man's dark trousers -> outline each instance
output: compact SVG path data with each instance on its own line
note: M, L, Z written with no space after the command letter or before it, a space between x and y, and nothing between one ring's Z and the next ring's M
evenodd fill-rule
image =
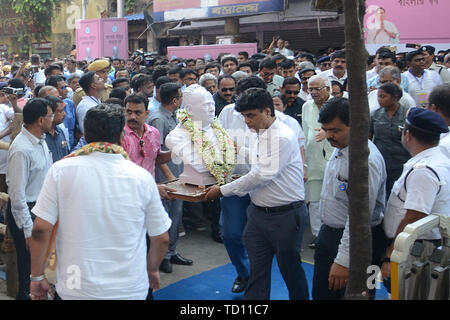
M328 280L331 267L338 252L339 245L344 231L344 228L335 229L323 224L318 235L318 242L315 250L314 261L314 270L312 296L314 300L339 300L344 298L345 292L345 288L335 291L329 290L328 287L329 282ZM372 236L372 264L381 267L381 259L385 252L386 248L386 242L382 224L376 226L371 228ZM375 294L375 290L369 290L370 298L374 300Z
M244 240L247 250L250 262L250 277L248 287L243 298L247 300L270 300L272 259L275 254L279 268L289 292L289 299L294 300L309 300L309 292L306 277L301 262L301 258L297 247L299 238L303 237L304 226L307 222L305 211L306 207L303 203L300 207L280 212L273 213L269 213L257 207L251 203L248 208L248 219L246 227L244 231Z
M15 221L11 211L11 202L9 199L7 209L7 221L10 232L14 242L17 257L18 277L19 284L18 291L16 296L16 300L29 300L30 288L30 278L31 270L30 257L30 253L26 246L26 242L23 230L18 228ZM29 208L32 219L34 222L35 215L31 213L31 209L34 207L35 203L27 203Z

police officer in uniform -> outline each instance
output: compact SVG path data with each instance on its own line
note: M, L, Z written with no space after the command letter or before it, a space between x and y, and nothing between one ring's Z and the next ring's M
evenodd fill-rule
M428 69L436 72L441 76L443 83L450 83L450 73L445 66L440 65L436 64L435 59L435 48L432 46L426 45L428 46L424 46L419 49L424 55L427 70Z
M105 90L104 90L100 99L101 102L105 102L109 97L112 90L112 85L107 83L108 78L108 74L111 68L110 62L107 60L97 60L93 62L88 66L88 71L94 71L97 75L103 79L105 86ZM75 91L73 95L73 99L72 99L77 107L80 101L81 101L82 97L86 95L86 94L81 87Z
M320 213L323 224L320 229L314 257L314 270L312 296L314 300L334 300L343 298L349 274L350 254L349 216L348 211L349 207L348 190L349 166L349 141L350 137L349 118L349 103L346 98L336 97L327 101L321 109L319 115L319 120L330 144L335 148L326 166L320 199ZM385 238L382 226L383 213L385 201L385 194L386 172L384 159L375 145L369 139L368 144L370 153L368 161L369 169L369 209L371 213L372 249L372 264L380 266L382 257L385 251ZM375 290L370 290L371 298L374 298Z
M406 225L413 223L433 213L450 216L450 163L439 147L440 134L450 132L443 118L433 111L419 108L411 108L405 121L405 126L401 127L402 133L402 143L412 157L404 166L401 176L394 184L387 205L383 226L387 236L392 242L386 252L386 256L383 260L382 273L384 280L390 276L390 257L393 250L394 240L399 233L403 231ZM438 228L436 228L421 236L419 240L430 240L439 247L441 238Z

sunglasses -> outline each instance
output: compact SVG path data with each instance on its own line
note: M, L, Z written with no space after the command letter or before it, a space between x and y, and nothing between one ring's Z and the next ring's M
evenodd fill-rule
M233 92L235 89L235 87L231 87L233 88L221 88L221 92L227 92L228 91Z
M139 150L142 157L146 157L146 153L144 149L145 142L143 142L145 141L141 139L139 142L140 150Z
M295 91L287 90L286 89L285 93L290 95L291 94L298 95L300 91L298 90Z

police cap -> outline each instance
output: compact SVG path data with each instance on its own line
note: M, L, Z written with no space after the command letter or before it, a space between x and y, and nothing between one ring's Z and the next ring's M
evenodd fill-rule
M414 107L409 110L406 120L406 123L410 126L431 135L438 135L449 132L448 126L443 118L437 113L430 110Z

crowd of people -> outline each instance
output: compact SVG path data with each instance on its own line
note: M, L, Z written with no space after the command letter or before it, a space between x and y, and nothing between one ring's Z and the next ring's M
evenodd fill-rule
M339 299L343 297L349 273L348 165L349 161L349 104L345 48L330 50L319 57L305 51L295 52L286 48L284 39L275 39L268 51L251 56L245 51L235 55L225 53L214 59L208 54L194 59L153 55L150 60L134 54L128 60L105 57L89 61L77 61L75 57L42 60L36 53L23 62L1 60L0 84L0 136L4 142L11 142L11 123L20 115L24 125L7 150L0 150L0 192L8 192L9 198L3 220L8 226L16 248L19 279L18 299L46 299L49 292L57 299L151 299L153 289L159 289L159 272L172 273L172 264L192 265L193 261L177 252L177 242L187 229L205 230L205 221L211 221L212 240L223 243L237 274L231 292L245 292L245 299L270 299L271 264L275 254L291 299L310 299L308 286L300 257L304 232L308 225L315 239L307 245L315 251L312 299ZM370 112L369 155L369 208L371 215L373 264L381 267L383 279L389 279L393 241L406 225L433 213L450 214L450 51L435 53L433 46L422 46L411 52L396 53L383 46L368 60L366 77ZM177 112L184 108L183 93L191 86L202 86L213 99L216 118L235 143L236 153L246 152L251 159L237 164L233 174L236 179L230 183L208 187L204 202L195 203L174 199L164 182L176 180L183 171L183 164L175 160L165 138L180 124ZM46 260L55 240L58 268L56 291L51 290L45 275ZM80 286L73 285L69 270L75 264L81 273ZM440 233L434 230L421 239L440 245ZM240 145L241 138L232 134L237 131L246 133L254 143Z

